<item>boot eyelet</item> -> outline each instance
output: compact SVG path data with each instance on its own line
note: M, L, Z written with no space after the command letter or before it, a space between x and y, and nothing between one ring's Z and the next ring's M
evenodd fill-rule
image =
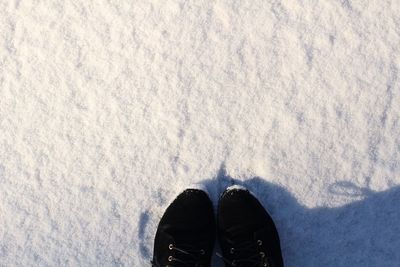
M230 254L234 254L234 250L235 252L234 248L231 248L230 250Z
M234 259L231 263L232 266L235 267L236 265L236 261Z
M266 257L265 256L265 253L263 252L261 252L259 253L262 258Z
M202 248L200 251L201 256L202 255L206 254L205 253L205 252Z
M169 250L172 250L173 248L173 244L169 244L169 247L168 245Z
M262 240L257 240L257 243L260 247L262 244Z
M169 262L172 262L173 258L172 256L169 256L168 259Z

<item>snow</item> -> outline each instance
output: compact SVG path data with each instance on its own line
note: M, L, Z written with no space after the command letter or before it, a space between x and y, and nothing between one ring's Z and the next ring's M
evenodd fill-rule
M169 203L181 190L192 184L203 184L215 203L226 186L237 184L250 188L270 212L278 227L286 266L399 266L400 228L400 83L400 1L364 0L307 0L199 1L165 0L122 1L0 0L0 266L148 266L152 253L153 238L158 222Z

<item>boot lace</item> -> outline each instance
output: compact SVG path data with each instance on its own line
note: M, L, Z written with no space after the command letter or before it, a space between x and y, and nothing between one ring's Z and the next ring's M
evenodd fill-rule
M274 267L272 260L268 257L267 257L265 252L261 250L262 241L257 239L256 243L253 239L252 241L246 241L235 246L230 248L229 253L232 259L228 259L219 253L216 253L218 257L220 257L228 266L235 267L247 266L250 267Z
M176 251L175 256L170 255L168 258L168 264L164 266L163 266L157 261L152 261L152 267L163 267L184 266L188 266L203 267L202 260L203 255L205 255L205 250L201 249L196 249L189 245L180 245L181 248L176 247L174 244L169 244L168 248L172 253L172 251Z

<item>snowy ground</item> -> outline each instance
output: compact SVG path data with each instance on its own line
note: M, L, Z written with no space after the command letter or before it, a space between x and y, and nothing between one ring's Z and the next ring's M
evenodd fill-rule
M71 0L0 0L0 266L148 266L152 254L153 236L164 209L180 190L193 183L202 183L208 188L214 201L225 186L233 183L244 184L257 194L275 219L280 234L286 266L399 266L400 260L400 98L400 0L275 0L223 1L145 0L141 1Z

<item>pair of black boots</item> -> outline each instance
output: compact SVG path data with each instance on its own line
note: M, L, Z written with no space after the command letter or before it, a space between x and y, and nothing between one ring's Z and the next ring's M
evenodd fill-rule
M226 267L282 267L283 263L278 233L271 217L256 198L247 190L240 187L234 186L225 190L219 200L217 216L217 223L215 220L212 203L206 192L198 189L187 189L177 197L167 209L159 224L155 238L152 266L157 267L179 267L183 266L200 267L210 267L213 249L217 234L223 255L217 254L224 260Z

